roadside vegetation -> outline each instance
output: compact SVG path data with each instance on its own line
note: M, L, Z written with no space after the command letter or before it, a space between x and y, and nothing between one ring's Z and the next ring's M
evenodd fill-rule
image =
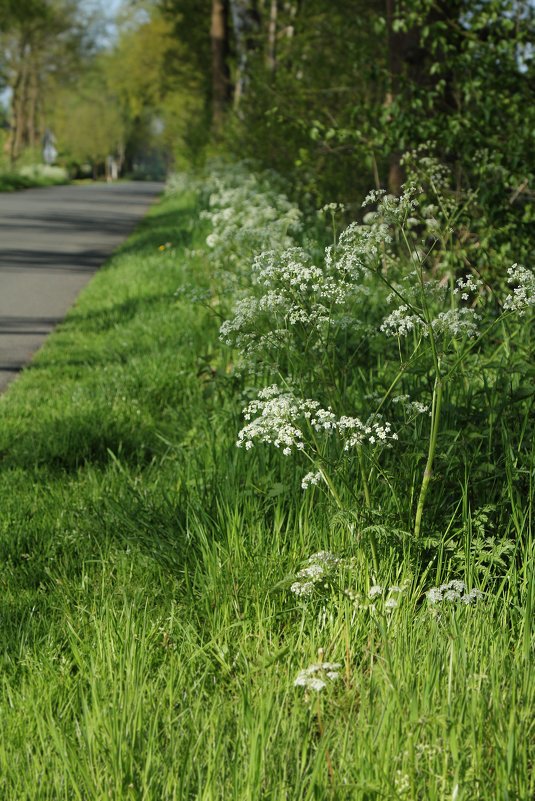
M535 475L534 357L534 5L516 0L164 0L124 4L111 35L92 5L71 0L10 0L0 11L0 84L12 93L2 126L6 161L17 171L48 135L64 168L98 176L113 159L119 174L170 175L164 199L91 282L63 323L0 400L0 660L0 798L32 801L130 799L142 801L524 801L535 797L535 744L533 499Z
M0 191L5 192L35 187L61 185L69 182L69 177L65 170L55 167L48 167L44 165L35 165L35 167L22 168L20 171L0 171Z
M446 281L455 238L441 239L438 231L453 224L445 176L435 212L422 182L396 202L376 195L368 222L338 230L334 206L308 220L272 180L242 167L219 167L203 177L176 176L165 199L85 290L66 320L0 401L1 431L2 656L0 786L5 796L20 799L316 799L523 799L533 796L533 541L533 385L529 363L534 274L513 272L508 282L493 287L473 272Z

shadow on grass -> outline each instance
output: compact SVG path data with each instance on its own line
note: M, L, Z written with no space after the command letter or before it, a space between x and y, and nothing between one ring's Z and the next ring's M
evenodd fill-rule
M4 469L18 468L31 469L45 467L53 474L58 472L71 472L89 464L100 466L106 465L114 456L139 466L148 464L157 452L159 444L153 429L143 423L118 420L101 415L96 408L92 413L73 414L42 423L38 429L29 429L21 433L15 431L0 453L0 463Z
M130 298L101 310L82 310L78 307L73 308L67 319L61 325L58 330L64 332L75 333L96 333L105 332L112 328L116 328L119 324L128 323L137 316L143 314L160 306L164 308L172 304L175 299L175 292L162 292L162 293ZM61 343L55 342L55 350L59 347Z

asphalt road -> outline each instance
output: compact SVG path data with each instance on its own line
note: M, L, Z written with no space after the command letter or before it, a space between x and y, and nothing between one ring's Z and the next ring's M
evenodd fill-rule
M112 252L131 231L163 188L163 184L156 182L130 182L126 183L67 186L35 189L14 193L0 193L0 392L11 381L28 361L57 323L62 320L81 289Z

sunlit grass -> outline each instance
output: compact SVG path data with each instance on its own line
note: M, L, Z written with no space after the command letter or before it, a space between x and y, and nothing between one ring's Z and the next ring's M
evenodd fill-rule
M535 686L532 678L534 569L531 530L533 464L517 464L520 433L496 424L503 460L480 477L501 484L510 523L496 538L515 543L498 562L474 562L470 551L473 516L468 479L459 472L461 506L448 497L450 483L434 488L435 505L451 510L452 529L426 551L405 540L379 538L380 575L371 570L366 538L313 490L304 495L292 465L259 449L245 455L234 447L247 388L229 367L230 354L218 345L218 323L209 311L174 296L181 283L207 285L213 269L203 256L195 201L188 196L164 201L108 265L95 276L65 322L0 401L0 564L2 664L0 695L0 796L10 799L149 799L204 800L404 799L449 800L530 799L535 791L533 760ZM361 607L336 586L303 603L288 588L308 555L323 549L352 558L351 586L365 597L371 584L408 584L397 609ZM486 595L474 606L430 607L424 594L452 570ZM316 661L320 648L325 660L342 663L341 677L316 698L293 684L299 670ZM385 521L397 515L404 489L419 478L419 443L415 438L412 477L407 459L400 491L375 478ZM452 530L456 531L454 567L450 565Z

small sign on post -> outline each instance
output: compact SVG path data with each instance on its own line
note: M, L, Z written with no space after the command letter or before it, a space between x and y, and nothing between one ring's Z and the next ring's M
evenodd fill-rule
M56 159L58 154L57 150L55 146L55 137L51 130L48 127L45 131L43 138L43 161L48 165L52 165Z

